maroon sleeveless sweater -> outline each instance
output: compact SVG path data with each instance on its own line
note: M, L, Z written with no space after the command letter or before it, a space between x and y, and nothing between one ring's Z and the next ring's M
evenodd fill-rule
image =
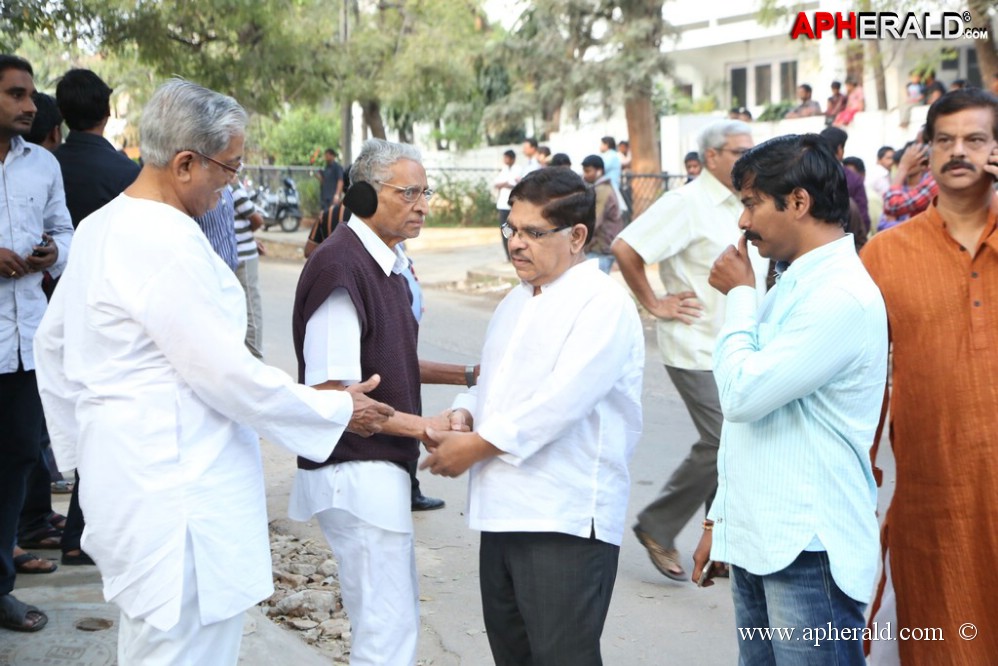
M319 246L306 264L298 282L293 311L293 340L298 363L298 381L304 383L305 363L303 352L306 323L337 287L346 289L356 309L360 324L361 375L364 380L374 373L381 375L380 385L368 394L373 399L386 403L399 411L417 415L421 413L420 376L417 348L418 324L411 310L411 294L404 275L393 273L387 276L364 246L354 231L344 224L338 226L330 237ZM322 464L298 457L299 469L313 469L340 462L358 460L381 460L402 463L418 460L419 444L416 439L379 433L367 438L345 431L329 459Z

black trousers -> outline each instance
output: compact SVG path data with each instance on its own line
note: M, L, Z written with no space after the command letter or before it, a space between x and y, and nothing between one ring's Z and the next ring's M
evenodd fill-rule
M24 500L28 480L41 455L41 435L43 414L34 371L19 370L15 372L0 374L0 597L13 591L16 572L13 561L13 554L19 517Z
M52 512L51 496L52 492L51 483L52 479L46 459L44 449L47 445L43 443L38 458L29 475L25 491L25 495L19 520L18 531L19 540L51 529L49 518Z
M79 502L80 477L78 471L75 474L75 482L71 497L70 503L66 518L66 526L63 532L61 547L63 553L67 553L75 550L81 550L80 542L85 525L84 517Z
M480 549L480 581L485 624L492 654L497 666L601 666L600 639L612 595L620 547L592 538L587 539L560 533L482 532Z

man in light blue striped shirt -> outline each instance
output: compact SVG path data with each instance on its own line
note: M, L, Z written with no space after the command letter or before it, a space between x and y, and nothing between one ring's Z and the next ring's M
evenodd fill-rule
M239 262L236 238L234 226L235 221L234 198L229 188L225 187L220 192L218 203L212 210L194 218L206 236L212 248L233 271L237 269Z
M727 296L725 321L715 349L714 368L724 418L718 461L719 485L695 558L695 581L709 559L731 564L731 579L742 664L863 664L864 607L871 597L879 555L876 491L869 453L878 422L887 362L887 319L882 297L854 251L853 238L842 229L850 207L843 169L818 135L793 135L774 138L749 151L735 165L731 178L746 208L738 223L744 234L736 248L729 246L713 266L709 283ZM745 251L750 240L762 256L777 260L780 277L757 311L755 277ZM764 632L768 628L784 630L782 634Z

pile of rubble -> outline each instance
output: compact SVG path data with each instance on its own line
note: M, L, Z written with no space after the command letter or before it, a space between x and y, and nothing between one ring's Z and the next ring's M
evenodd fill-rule
M348 664L351 636L350 625L342 604L337 565L325 543L319 543L311 539L302 541L293 536L276 532L272 529L270 534L275 592L269 599L261 603L262 610L275 622L298 633L308 643L316 647L332 659L334 664Z

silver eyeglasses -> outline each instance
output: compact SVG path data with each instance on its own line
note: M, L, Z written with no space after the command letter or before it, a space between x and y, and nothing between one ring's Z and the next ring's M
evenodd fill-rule
M376 181L381 185L390 187L401 192L404 200L408 203L415 203L420 193L427 202L434 196L434 189L424 189L416 185L404 187L381 181Z
M189 151L212 163L213 163L229 173L233 175L239 175L243 170L244 165L241 161L235 167L215 159L196 150L189 149Z
M515 235L519 235L520 239L537 241L548 235L572 228L572 226L563 226L552 229L545 230L541 230L530 228L522 228L518 229L508 223L503 223L500 228L503 237L509 240Z

